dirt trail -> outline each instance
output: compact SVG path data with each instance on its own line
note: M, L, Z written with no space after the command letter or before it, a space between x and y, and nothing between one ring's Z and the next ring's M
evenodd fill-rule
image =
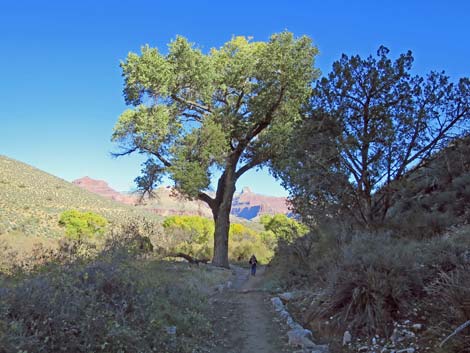
M269 302L270 297L268 293L261 290L264 279L264 268L260 267L255 277L250 276L248 269L234 268L235 273L232 289L216 296L212 299L213 323L216 331L215 346L210 353L277 353L290 352L287 346L287 337Z

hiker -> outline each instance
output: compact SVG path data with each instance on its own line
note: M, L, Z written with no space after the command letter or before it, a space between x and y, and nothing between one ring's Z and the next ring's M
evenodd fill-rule
M251 275L254 276L256 275L256 270L257 260L254 254L250 257L249 263L251 266Z

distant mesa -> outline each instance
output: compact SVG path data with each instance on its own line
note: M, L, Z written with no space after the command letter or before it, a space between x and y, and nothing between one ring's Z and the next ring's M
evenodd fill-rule
M116 201L122 203L130 205L135 205L137 201L136 197L129 195L122 194L111 188L108 183L102 180L93 179L87 176L78 179L73 181L72 183L88 191L99 195Z
M173 215L197 215L211 217L212 213L208 206L204 202L198 201L189 201L174 196L171 187L167 186L161 187L155 190L155 198L151 199L146 198L143 203L138 204L139 197L137 195L121 193L111 188L108 183L102 180L96 180L87 176L73 181L74 184L89 191L107 198L123 203L133 205L137 205L137 207L146 209L156 214L164 216ZM259 194L253 193L250 188L246 186L242 188L241 192L234 195L231 214L238 217L251 220L264 214L290 214L286 201L286 198L282 197L267 196Z

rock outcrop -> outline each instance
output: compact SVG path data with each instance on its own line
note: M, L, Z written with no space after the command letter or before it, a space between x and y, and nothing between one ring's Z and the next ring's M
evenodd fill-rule
M107 182L90 178L87 176L73 181L74 184L86 190L102 196L125 204L136 205L141 208L147 209L153 213L163 216L178 215L195 215L207 217L212 217L212 213L209 207L203 201L190 201L183 198L179 197L171 187L161 187L155 190L154 194L154 198L145 198L141 201L139 195L126 194L118 192L110 187ZM289 214L286 198L282 197L266 196L252 192L248 187L244 187L240 193L234 195L231 215L250 220L265 214Z
M99 195L116 201L122 203L130 205L135 205L137 201L137 197L122 194L115 190L110 187L106 181L93 179L87 176L78 179L73 181L72 183L86 190Z
M266 214L289 214L289 211L286 198L262 195L254 193L247 187L243 187L241 194L236 194L233 200L232 209L231 213L241 218L250 219Z

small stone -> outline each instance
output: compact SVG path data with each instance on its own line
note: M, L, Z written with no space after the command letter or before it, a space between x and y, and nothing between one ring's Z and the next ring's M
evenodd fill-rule
M394 328L394 329L390 338L390 339L393 344L396 344L398 340L399 336L399 332L397 328Z
M226 285L224 286L228 289L231 289L232 287L232 282L231 281L227 281Z
M329 348L328 345L314 345L314 347L311 347L309 351L311 353L327 353L329 352Z
M369 347L367 346L362 346L358 348L358 352L367 352L369 349Z
M309 331L308 330L300 329L294 329L290 331L287 333L288 337L288 344L292 346L299 346L303 348L312 348L316 345L309 339L309 334L305 331ZM310 331L310 335L311 337L311 333Z
M418 323L416 325L415 323L412 327L412 329L417 330L415 331L419 331L423 329L423 325Z
M298 323L293 320L289 320L288 325L291 329L296 330L303 330L303 327Z
M279 294L279 297L284 301L289 301L293 299L294 298L294 294L291 292L287 292Z
M270 299L274 307L275 311L281 312L280 311L284 310L284 306L280 298L278 297L274 297Z
M348 344L352 341L352 336L350 332L349 331L345 331L343 335L343 344L342 342L343 346L344 346Z

